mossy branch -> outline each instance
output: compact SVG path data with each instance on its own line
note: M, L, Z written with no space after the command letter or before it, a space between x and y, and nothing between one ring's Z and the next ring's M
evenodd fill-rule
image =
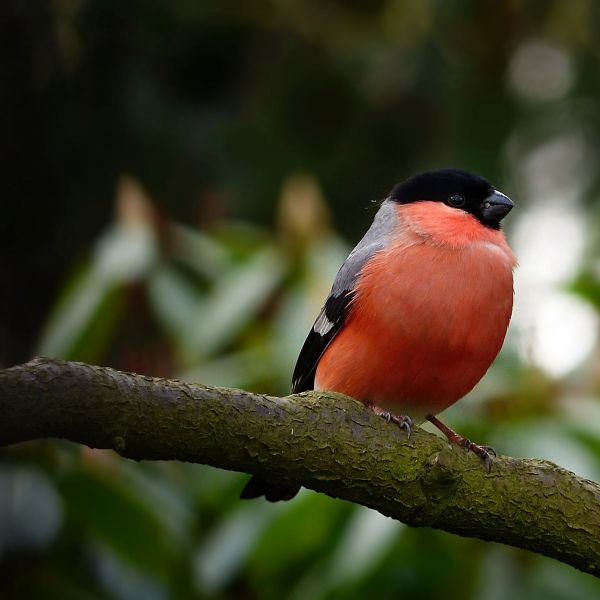
M490 475L484 470L478 458L457 447L450 447L443 439L417 428L409 440L399 428L389 425L354 400L341 395L312 392L280 399L233 389L209 387L124 373L108 368L48 359L38 359L0 372L0 446L46 437L63 438L97 448L109 448L126 457L138 460L181 460L252 473L281 482L295 483L326 494L365 505L412 526L430 526L456 534L500 542L550 556L586 572L600 576L600 486L546 461L497 457Z

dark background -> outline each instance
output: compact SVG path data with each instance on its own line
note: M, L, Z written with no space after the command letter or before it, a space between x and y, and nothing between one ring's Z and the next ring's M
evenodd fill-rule
M507 235L518 256L515 314L504 351L477 390L446 415L449 422L470 437L510 455L548 458L593 479L600 479L600 432L598 314L600 303L599 218L600 46L598 4L590 0L518 1L442 0L190 2L92 0L4 1L0 6L0 170L3 215L0 224L0 366L9 366L40 354L104 364L127 370L285 395L296 354L343 258L372 221L374 205L399 181L419 170L455 165L484 175L518 203L507 220ZM0 596L67 598L399 598L597 598L598 581L553 561L507 548L427 530L410 530L371 511L307 492L285 506L236 500L246 477L196 465L132 463L108 453L50 441L10 447L0 453Z
M12 293L2 295L2 363L11 364L25 359L68 267L89 249L89 242L111 217L113 192L120 173L132 173L146 186L164 216L199 225L216 217L238 218L271 225L281 182L291 171L306 169L315 175L334 211L337 227L354 240L366 227L361 210L369 200L383 198L395 183L419 169L456 164L502 182L506 174L500 154L518 110L505 85L507 63L521 38L536 31L536 21L551 9L517 9L517 3L453 2L449 3L355 2L241 3L127 2L63 0L51 3L7 1L0 7L2 172L5 211L1 273L5 288Z

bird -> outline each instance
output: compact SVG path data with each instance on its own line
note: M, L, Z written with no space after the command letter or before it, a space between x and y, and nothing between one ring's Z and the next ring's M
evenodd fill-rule
M435 416L469 393L485 374L502 347L512 313L513 299L513 273L517 261L505 238L500 224L515 204L480 175L452 167L421 172L394 186L387 198L382 201L369 229L341 266L331 290L302 347L292 376L292 394L312 390L340 392L361 401L378 415L410 432L413 425L429 421L444 433L449 441L479 454L489 472L495 452L491 448L474 444L445 425ZM266 497L269 501L292 499L301 487L278 483L254 474L244 488L240 498Z

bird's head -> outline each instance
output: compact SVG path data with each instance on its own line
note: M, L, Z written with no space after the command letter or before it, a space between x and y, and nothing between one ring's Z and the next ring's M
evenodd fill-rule
M469 213L484 225L493 229L499 229L501 220L508 214L514 205L510 198L498 191L485 179L478 175L457 169L440 169L419 173L396 185L388 198L400 204L407 204L423 201L443 202L448 207Z

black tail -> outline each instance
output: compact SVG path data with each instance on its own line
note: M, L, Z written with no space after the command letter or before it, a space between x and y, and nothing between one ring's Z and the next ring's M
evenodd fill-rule
M240 495L240 499L251 499L265 496L267 501L274 502L293 499L300 490L300 486L291 486L288 484L277 484L267 481L256 475L254 475L246 484Z

